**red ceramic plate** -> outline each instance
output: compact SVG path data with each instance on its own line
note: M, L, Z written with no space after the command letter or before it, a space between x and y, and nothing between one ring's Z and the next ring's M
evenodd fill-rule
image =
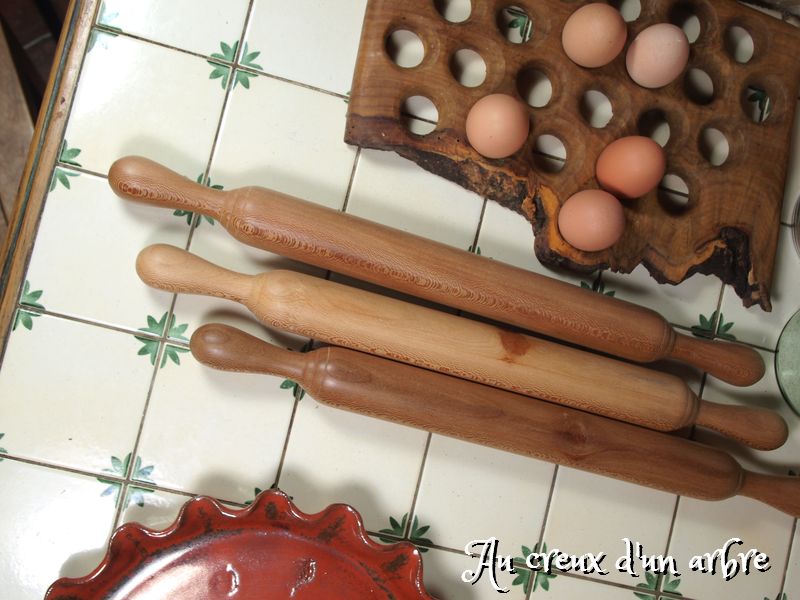
M269 490L262 493L248 509L230 510L211 499L202 497L191 500L183 507L175 523L165 531L153 531L134 523L123 525L113 534L104 560L90 575L78 579L60 579L51 586L44 600L259 600L362 599L433 600L423 588L421 555L411 543L380 545L367 538L359 514L350 506L338 504L312 516L300 512L283 492Z

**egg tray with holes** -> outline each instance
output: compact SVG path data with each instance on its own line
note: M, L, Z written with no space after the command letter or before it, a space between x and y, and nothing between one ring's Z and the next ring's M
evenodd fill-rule
M569 61L561 46L561 31L568 16L584 3L554 0L471 0L468 16L453 17L445 0L369 0L349 104L345 141L363 147L392 150L427 169L524 215L533 224L536 256L545 264L586 272L600 268L629 273L641 262L658 282L676 284L697 272L715 275L732 285L747 307L756 304L770 311L770 290L797 89L800 82L800 32L774 18L728 0L663 0L642 3L640 15L627 23L628 37L624 51L608 66L586 70ZM654 138L664 145L668 172L660 187L640 199L623 202L627 225L622 238L608 250L581 252L565 242L558 232L557 215L561 204L578 190L598 187L594 173L595 160L606 145L621 136L645 134L662 120ZM699 27L684 74L669 85L653 90L637 86L626 73L625 53L632 39L644 28L657 22L679 22L690 17ZM470 147L465 136L465 120L470 107L483 96L496 92L514 95L529 104L531 131L523 148L506 159L485 159ZM433 105L430 132L419 132L406 114L420 98ZM394 43L404 36L422 43L419 64L398 57ZM465 80L459 66L464 52L486 65L483 80ZM611 117L605 125L587 111L587 101L605 97L611 104ZM566 152L565 161L553 161L543 154L543 143L559 140ZM728 42L740 33L753 44L751 56L740 57ZM715 137L727 143L727 153L711 152L705 146ZM549 81L551 93L542 99L534 84Z

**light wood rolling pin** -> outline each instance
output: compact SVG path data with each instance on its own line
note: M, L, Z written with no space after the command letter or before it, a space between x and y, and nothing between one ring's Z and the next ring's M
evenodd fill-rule
M140 278L150 286L167 291L208 295L230 299L245 305L262 322L276 328L448 374L663 431L671 431L695 423L759 449L775 449L787 439L787 425L778 413L758 408L726 406L699 400L684 382L676 376L544 340L504 330L494 326L295 272L278 270L254 276L237 273L215 265L184 250L159 243L142 250L135 265Z
M682 438L663 434L613 420L338 347L321 348L304 354L281 349L227 325L211 324L196 329L190 344L193 355L202 363L221 370L278 375L296 381L318 401L334 407L543 460L702 500L722 500L739 494L750 497L796 517L800 516L800 477L763 475L743 469L729 453Z
M766 369L760 355L749 347L728 342L704 340L677 333L662 316L650 309L585 290L569 284L347 214L263 188L249 187L224 192L197 184L142 156L117 159L109 171L109 182L115 193L124 198L158 206L197 212L215 218L240 242L419 297L637 362L649 362L666 358L684 361L734 385L751 385L760 379Z

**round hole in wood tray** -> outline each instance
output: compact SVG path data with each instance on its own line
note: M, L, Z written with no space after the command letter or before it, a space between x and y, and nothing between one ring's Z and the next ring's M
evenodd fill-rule
M626 22L632 22L638 19L641 14L642 9L640 0L611 0L610 4L615 7L619 11Z
M675 173L667 173L659 184L657 194L659 202L666 212L673 214L681 214L687 211L690 206L690 191L684 179Z
M765 87L755 83L744 88L742 95L742 103L746 114L754 123L762 123L768 119L774 107L773 100Z
M699 145L701 153L712 166L719 166L725 163L728 158L730 150L730 145L728 139L720 130L713 127L706 127L701 131L699 139Z
M535 108L541 108L547 105L550 101L552 97L552 83L550 79L544 72L537 68L533 67L529 67L520 71L517 77L517 88L520 95L525 102Z
M457 51L452 55L450 62L450 70L456 80L462 85L466 87L478 87L486 80L486 64L481 55L473 50L464 48Z
M670 138L671 130L665 112L659 109L653 109L643 112L637 122L637 128L639 133L644 136L649 137L661 146L665 147Z
M684 77L684 90L689 99L696 104L709 104L714 98L715 89L714 84L709 74L701 68L693 67L688 70Z
M445 20L455 23L465 22L470 17L472 8L470 0L434 0L434 4L437 10Z
M692 5L688 3L678 3L669 11L669 21L683 30L690 44L696 42L700 36L702 27L700 18Z
M392 32L387 36L385 45L387 54L394 63L403 68L412 68L418 66L424 58L424 46L419 36L410 30L399 29Z
M438 110L431 100L424 96L416 95L408 98L403 102L400 112L400 118L407 130L413 134L423 136L428 134L435 130L438 123Z
M507 41L516 44L521 44L529 41L533 33L533 21L529 14L523 9L515 5L511 5L500 9L497 15L497 25L500 32Z
M603 92L596 90L588 90L582 95L579 108L582 115L589 124L595 128L603 128L610 122L613 116L613 107L609 99Z
M748 63L752 59L755 49L754 40L748 31L744 28L738 25L734 25L727 28L724 35L724 44L726 50L733 60L742 64Z
M543 172L552 173L558 173L563 169L566 163L567 155L566 147L561 139L551 134L544 134L537 137L534 146L533 154L535 166Z

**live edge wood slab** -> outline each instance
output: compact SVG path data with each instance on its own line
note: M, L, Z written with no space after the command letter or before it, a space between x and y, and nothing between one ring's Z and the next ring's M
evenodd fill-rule
M628 44L646 25L673 20L682 11L694 12L700 20L700 37L692 44L688 67L706 72L714 86L713 98L704 104L690 92L685 76L656 91L634 85L625 71L625 49L609 66L586 70L570 62L561 48L560 35L565 20L582 3L557 0L474 0L469 18L457 24L445 20L431 0L369 0L348 110L345 141L359 146L394 151L428 169L526 216L535 231L535 251L542 263L586 271L602 268L629 273L641 262L658 282L676 284L697 272L715 275L733 286L745 305L771 310L769 298L800 66L796 56L800 38L796 29L769 16L727 0L643 1L641 15L628 25ZM650 111L660 111L669 125L670 135L666 144L667 172L682 177L689 190L688 204L678 208L655 191L638 200L625 203L627 229L621 240L609 249L597 252L582 252L568 245L558 233L557 216L561 203L578 190L598 187L594 174L595 159L607 144L622 136L639 134L637 123ZM517 85L532 68L545 74L552 83L552 97L543 108L530 107L531 133L523 148L507 159L493 160L478 155L465 140L465 118L474 101L492 92L508 93L524 100ZM430 99L438 111L438 122L433 132L422 136L409 132L400 113L405 100L416 95ZM417 67L403 68L394 63L385 46L389 35L403 29L419 35L425 56ZM486 63L486 81L472 89L459 84L449 68L453 54L462 48L476 51ZM557 174L537 170L533 154L537 137L548 134L558 137L566 148L566 164ZM529 42L510 43L500 30L501 11L512 3L531 17L534 29ZM604 128L593 128L580 113L581 96L590 89L604 93L612 103L613 117ZM729 142L729 156L721 166L713 166L703 155L699 138L706 127L720 130ZM733 26L743 27L754 40L754 55L742 65L726 50L725 33ZM758 123L747 114L752 90L762 90L770 100L771 113Z

